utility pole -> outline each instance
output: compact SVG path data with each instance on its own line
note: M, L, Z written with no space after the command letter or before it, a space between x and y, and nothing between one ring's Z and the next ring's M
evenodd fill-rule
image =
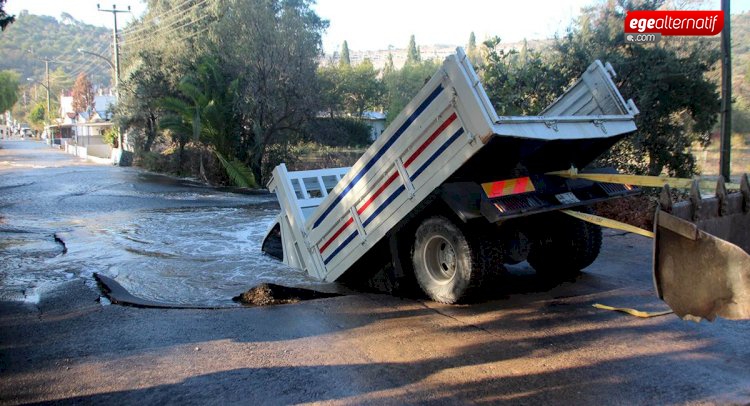
M51 115L50 93L49 72L49 60L45 60L45 65L46 85L45 85L47 100L47 126L49 127ZM52 139L52 147L54 144L54 136ZM48 138L49 136L49 129L48 127Z
M55 61L47 58L42 58L37 56L30 50L27 51L39 60L45 63L45 80L46 84L43 84L46 90L47 105L47 109L45 117L46 119L46 129L48 132L48 139L50 136L49 129L50 123L51 113L50 90L50 86L49 63ZM54 146L54 133L51 139L50 146Z
M726 182L730 182L731 142L731 95L732 91L731 80L731 50L730 29L731 23L730 4L730 0L721 0L721 7L724 14L724 26L721 35L722 67L722 92L721 115L720 167L720 173Z
M116 98L119 102L119 85L120 77L119 54L119 43L117 31L118 31L117 24L117 13L130 13L130 6L128 6L127 10L117 10L114 3L111 10L101 9L99 4L97 4L98 11L105 12L112 12L114 21L113 32L114 60L115 80L115 92ZM118 146L122 154L124 150L122 130L121 132L121 128L118 132Z

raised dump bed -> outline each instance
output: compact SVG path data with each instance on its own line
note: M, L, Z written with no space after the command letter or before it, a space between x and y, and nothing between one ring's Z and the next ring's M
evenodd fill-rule
M392 261L399 276L414 274L422 289L434 300L451 303L467 296L488 273L503 271L503 264L527 260L537 271L554 276L570 275L588 266L597 257L602 234L599 228L555 211L567 208L584 208L592 203L638 192L629 186L567 179L544 174L574 167L583 168L636 127L633 116L639 112L631 101L625 102L612 80L614 69L595 60L569 90L536 117L498 117L469 61L459 48L352 167L290 173L283 164L274 169L268 188L276 193L282 212L263 243L263 250L321 280L334 281L346 273L358 272L379 261Z

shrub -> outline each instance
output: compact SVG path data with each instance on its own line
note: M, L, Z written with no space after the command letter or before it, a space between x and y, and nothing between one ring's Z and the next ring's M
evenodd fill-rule
M367 146L371 143L370 138L370 126L363 121L352 118L318 118L309 122L304 131L302 140L328 146Z

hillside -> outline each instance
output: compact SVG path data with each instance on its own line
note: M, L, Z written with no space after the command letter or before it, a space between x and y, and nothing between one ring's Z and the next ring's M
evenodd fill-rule
M79 48L101 54L111 59L111 32L108 28L92 26L76 20L67 14L63 14L59 20L48 16L41 16L22 12L16 17L16 21L0 34L0 70L13 70L20 73L21 77L42 80L44 76L44 64L27 51L33 50L34 54L44 58L54 59L58 61L49 65L51 71L60 68L72 77L83 71L92 75L92 82L97 86L109 86L111 81L111 69L103 60L78 53Z
M750 74L750 11L732 16L731 36L732 38L732 80L734 91L738 93L733 96L741 96L747 99L750 95L750 78L746 77Z

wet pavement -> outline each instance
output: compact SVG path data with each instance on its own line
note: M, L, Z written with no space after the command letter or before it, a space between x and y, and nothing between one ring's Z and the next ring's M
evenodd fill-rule
M301 274L258 254L259 240L277 208L267 195L247 195L217 190L187 181L149 174L134 168L93 166L29 143L0 143L0 291L0 405L50 401L68 404L283 404L314 402L338 404L453 404L478 403L541 404L750 404L750 322L687 323L672 315L643 319L593 308L594 303L653 311L666 309L654 296L650 273L650 241L635 235L607 232L601 257L574 282L551 287L536 279L525 264L519 264L479 304L450 306L417 299L362 293L270 307L211 310L146 309L103 304L90 276L93 271L110 274L130 289L160 300L229 304L229 298L260 280L311 283Z
M97 165L49 149L42 143L31 141L7 141L0 144L0 258L4 265L0 270L0 299L37 301L42 292L73 278L84 278L90 282L95 272L111 277L137 296L167 303L213 306L236 306L230 298L261 282L298 286L313 286L320 289L329 288L307 278L304 273L291 269L260 252L260 243L278 210L275 198L267 193L234 193L229 190L218 190L193 181L150 173L139 169Z

